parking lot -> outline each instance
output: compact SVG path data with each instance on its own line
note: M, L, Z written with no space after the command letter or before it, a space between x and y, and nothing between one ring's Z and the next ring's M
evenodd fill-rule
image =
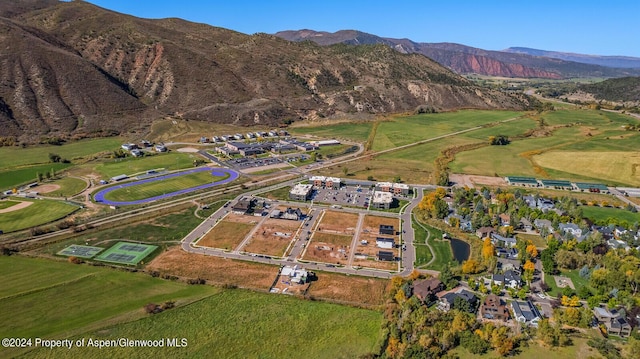
M257 158L258 159L244 157L242 158L238 158L226 161L229 166L238 168L242 169L247 168L259 167L283 163L281 159L273 157Z
M346 186L339 189L340 190L320 188L314 191L313 199L315 202L326 203L332 205L341 206L343 205L352 207L367 208L373 192L374 191L370 188Z

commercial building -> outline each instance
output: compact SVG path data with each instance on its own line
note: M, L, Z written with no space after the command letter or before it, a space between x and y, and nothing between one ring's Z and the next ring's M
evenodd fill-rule
M293 200L302 201L306 201L310 196L313 188L313 184L296 184L291 190L289 193L289 198Z
M371 206L376 209L390 209L392 204L394 200L392 193L388 192L383 192L377 191L373 193L372 199Z

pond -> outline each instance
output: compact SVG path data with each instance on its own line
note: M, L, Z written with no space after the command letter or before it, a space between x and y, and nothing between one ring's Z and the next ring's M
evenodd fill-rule
M467 242L454 238L450 238L450 244L452 249L453 255L455 260L461 263L469 258L470 252L470 246Z

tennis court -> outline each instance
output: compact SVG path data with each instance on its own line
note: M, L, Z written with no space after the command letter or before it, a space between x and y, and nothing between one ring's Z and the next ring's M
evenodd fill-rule
M71 256L88 259L92 258L105 248L98 247L79 245L70 245L56 254L63 256Z
M136 265L159 247L152 245L141 244L126 242L119 242L99 256L95 258L95 260L113 263L131 265Z

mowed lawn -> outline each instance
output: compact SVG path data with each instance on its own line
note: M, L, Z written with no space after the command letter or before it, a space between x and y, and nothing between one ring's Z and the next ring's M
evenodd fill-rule
M193 154L173 152L169 153L158 154L151 156L137 157L129 157L122 159L116 159L95 166L95 170L104 176L105 179L124 174L131 175L149 170L163 168L169 170L175 170L193 167L193 160L200 157Z
M320 302L305 301L287 296L253 292L237 289L224 291L182 308L172 310L140 320L86 333L86 337L100 340L124 338L146 339L173 338L187 338L187 348L107 348L110 357L167 357L230 358L357 358L368 353L377 351L382 340L382 313L374 311ZM104 356L106 349L80 348L36 351L33 357L79 358Z
M630 224L640 222L640 213L636 213L623 209L607 207L585 206L581 207L584 218L585 217L595 221L606 220L610 218L614 218L620 221L625 221Z
M46 145L23 148L17 147L0 147L0 169L9 168L33 164L41 164L49 162L49 153L55 153L66 159L71 160L75 158L97 153L104 151L111 151L119 149L122 143L122 139L115 137L90 139L65 144L58 146Z
M48 223L61 218L77 210L78 207L60 201L52 200L34 200L21 198L20 201L28 201L34 203L22 209L21 209L0 214L0 230L4 231L5 233L24 229Z
M198 186L227 178L229 176L214 176L208 171L203 171L165 179L118 189L112 191L105 194L105 199L113 201L132 201L144 199L162 195L181 190Z
M3 274L0 278L0 305L3 309L3 324L0 328L0 337L40 337L49 339L56 338L64 339L109 325L146 317L142 307L151 302L161 304L166 301L176 301L178 305L216 293L221 289L207 286L192 286L182 283L153 278L146 274L123 272L110 269L18 256L0 257L0 270ZM0 348L0 357L12 357L21 352ZM173 336L180 333L167 331L165 336ZM51 351L42 353L51 357Z
M0 190L11 189L19 185L37 182L37 173L40 173L44 175L51 172L51 170L58 172L72 165L69 163L48 163L39 165L23 167L4 171L0 171Z

